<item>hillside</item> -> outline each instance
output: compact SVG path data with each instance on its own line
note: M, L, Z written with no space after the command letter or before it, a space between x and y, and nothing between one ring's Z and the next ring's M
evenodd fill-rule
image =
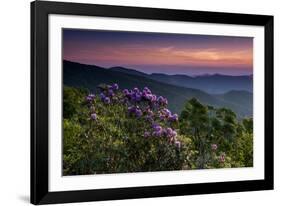
M234 90L224 94L218 95L215 96L223 101L230 102L232 102L232 108L237 111L243 111L242 115L244 116L253 112L253 94L245 91L234 91Z
M200 102L217 107L227 107L233 110L240 116L252 116L251 104L252 104L251 97L244 101L250 101L245 105L240 105L239 101L235 103L235 99L238 100L245 99L244 95L252 97L252 93L246 92L237 93L238 96L233 100L226 93L226 96L220 95L211 95L201 90L182 87L157 81L144 75L129 70L130 69L124 70L124 68L117 67L108 69L96 66L85 65L68 61L64 61L63 65L64 85L69 86L86 88L93 92L98 92L97 86L102 83L109 84L117 82L121 88L132 88L136 86L142 88L146 86L150 88L155 94L165 96L169 101L170 109L174 112L180 113L185 102L189 99L193 97L197 98Z
M217 74L211 75L205 75L201 76L191 77L184 75L175 75L151 74L150 77L151 78L155 80L179 86L194 88L199 89L212 94L218 94L227 92L233 90L242 90L252 92L252 77L250 76L230 76Z

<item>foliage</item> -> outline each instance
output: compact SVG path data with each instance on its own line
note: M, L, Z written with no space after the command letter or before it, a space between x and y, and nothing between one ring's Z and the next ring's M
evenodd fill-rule
M68 87L64 86L63 118L63 130L64 134L63 143L63 169L64 175L73 175L107 173L116 173L173 170L233 167L252 166L253 159L252 147L253 143L252 124L252 119L245 119L241 122L237 120L235 113L225 108L215 108L201 104L198 100L194 98L187 101L181 115L173 114L168 108L168 100L164 97L154 95L147 86L142 89L136 88L120 90L117 84L99 86L99 94L93 94L86 90Z
M194 168L199 168L201 169L206 168L233 167L252 166L252 160L253 141L252 126L253 122L249 119L244 119L242 125L236 118L236 114L228 108L216 108L209 106L202 105L197 99L193 98L187 102L180 116L180 130L181 134L190 136L194 145L194 149L197 151L193 157Z
M120 172L133 172L182 169L186 163L188 156L187 151L189 140L177 135L178 118L177 114L172 114L167 108L167 99L161 96L157 97L148 88L144 88L141 92L138 88L120 91L117 84L111 86L107 85L100 85L101 94L97 95L91 94L87 96L82 94L77 90L66 87L64 90L64 174L68 175L79 174L107 173Z

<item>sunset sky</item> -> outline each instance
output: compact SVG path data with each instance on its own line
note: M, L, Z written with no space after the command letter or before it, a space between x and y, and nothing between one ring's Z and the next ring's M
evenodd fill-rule
M178 74L194 75L211 74L217 73L231 75L244 75L253 73L253 38L249 37L234 37L220 36L200 35L178 34L135 32L111 31L89 30L77 30L63 29L63 59L86 64L95 65L108 68L115 66L121 66L138 70L147 73L155 73Z

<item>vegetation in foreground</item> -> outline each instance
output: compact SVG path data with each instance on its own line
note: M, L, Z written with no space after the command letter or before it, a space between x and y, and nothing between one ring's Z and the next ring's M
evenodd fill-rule
M117 84L99 86L100 94L91 94L86 90L68 87L64 87L63 106L63 175L75 175L156 171L183 170L196 169L242 167L249 167L253 166L253 126L252 117L238 121L235 113L229 109L223 108L216 108L204 105L194 98L186 101L184 108L180 115L174 114L168 109L168 100L164 97L155 95L146 87L142 89L136 88L120 90Z

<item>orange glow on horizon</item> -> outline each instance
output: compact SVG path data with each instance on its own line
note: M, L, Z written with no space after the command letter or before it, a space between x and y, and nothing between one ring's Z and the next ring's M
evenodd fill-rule
M100 50L97 53L94 49L92 50L87 50L75 51L81 54L83 54L83 58L91 60L94 56L95 61L108 61L112 62L117 65L124 63L129 64L143 64L147 62L152 65L183 65L183 66L187 64L192 65L197 65L197 64L210 66L215 65L225 66L240 65L247 67L252 67L253 61L253 53L252 49L224 49L219 48L195 49L181 49L170 47L165 47L161 48L153 47L150 48L146 47L138 47L138 49L131 47L121 47L119 48L113 48L110 53ZM70 60L73 57L69 56Z

